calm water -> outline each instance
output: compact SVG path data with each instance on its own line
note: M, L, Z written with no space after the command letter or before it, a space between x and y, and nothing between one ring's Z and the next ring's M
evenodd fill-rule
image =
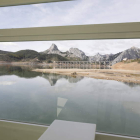
M44 74L40 73L32 72L27 69L19 67L0 66L0 119L14 120L18 121L50 125L55 119L65 120L72 121L80 122L93 123L97 124L97 131L111 133L127 135L136 136L140 136L140 85L124 83L110 80L99 80L90 78L80 77L75 78L67 76L52 74Z

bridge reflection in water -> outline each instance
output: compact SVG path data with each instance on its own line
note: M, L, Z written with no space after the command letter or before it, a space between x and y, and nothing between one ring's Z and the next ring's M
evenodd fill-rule
M53 65L54 70L55 68L60 69L111 69L111 61L91 61L93 62L87 61L55 61L54 60Z

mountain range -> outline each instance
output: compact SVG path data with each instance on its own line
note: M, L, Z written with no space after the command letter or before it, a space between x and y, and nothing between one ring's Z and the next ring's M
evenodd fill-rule
M57 54L63 57L72 58L80 58L82 60L87 60L88 58L83 51L82 51L77 48L70 48L69 51L63 52L61 52L55 44L52 44L50 48L45 51L41 52L43 54Z
M42 52L38 52L33 50L23 50L16 52L9 52L0 50L0 61L21 61L25 60L30 61L28 60L37 61L45 61L49 62L56 61L111 61L113 65L114 64L117 63L123 60L124 59L136 59L140 58L140 49L136 47L132 47L124 51L114 54L110 54L102 55L98 53L96 55L92 56L86 56L86 55L83 51L78 49L79 48L71 48L67 51L65 52L61 52L55 44L52 44L50 48Z
M124 51L117 56L112 62L112 64L118 63L119 62L123 60L124 59L136 59L140 58L140 49L135 47L131 47L131 48Z
M55 44L51 44L53 45L47 50L43 52L40 53L47 54L56 54L60 55L64 57L67 57L72 58L70 57L76 58L80 58L81 60L96 61L112 61L112 64L114 64L123 60L124 59L136 59L140 58L140 49L136 47L132 47L122 52L121 52L114 54L108 54L102 55L98 53L96 55L92 56L86 56L86 54L82 51L77 48L70 48L69 51L63 52L61 52Z
M128 49L123 51L124 52L120 52L116 54L109 54L103 55L99 54L99 53L93 56L89 56L89 61L111 61L113 65L114 64L120 62L125 59L125 60L130 59L139 59L140 57L140 49L136 47L132 47Z

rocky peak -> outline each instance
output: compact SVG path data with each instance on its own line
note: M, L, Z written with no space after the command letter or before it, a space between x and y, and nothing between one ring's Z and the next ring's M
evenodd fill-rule
M132 47L129 49L128 50L132 52L132 51L137 52L139 52L140 50L139 48L132 46L134 47Z
M43 52L41 53L48 54L60 54L61 53L58 48L55 44L52 44L50 48Z
M129 53L131 55L135 55L136 53L140 53L140 49L136 47L131 47L131 48L124 51L123 52L124 54Z
M131 59L135 59L140 58L140 49L136 47L131 47L131 48L124 51L115 59L113 60L112 64L114 64L118 62L121 62L124 58Z
M52 51L59 51L57 46L54 44L52 44L50 48L47 50Z
M84 54L85 54L85 53L77 48L71 48L70 47L69 52L73 53L71 52L78 52Z
M89 61L102 61L104 58L104 56L98 53L96 55L92 56L89 57Z
M99 53L98 53L94 56L103 56Z
M71 48L70 47L69 52L82 59L83 60L87 59L87 57L83 51L82 51L77 48Z
M134 46L129 49L138 49L138 48Z

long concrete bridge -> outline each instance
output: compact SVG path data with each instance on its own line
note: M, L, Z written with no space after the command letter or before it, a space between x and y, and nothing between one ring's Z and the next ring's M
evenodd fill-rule
M53 68L56 69L111 69L111 62L109 61L95 61L89 62L91 61L54 61L53 64Z

